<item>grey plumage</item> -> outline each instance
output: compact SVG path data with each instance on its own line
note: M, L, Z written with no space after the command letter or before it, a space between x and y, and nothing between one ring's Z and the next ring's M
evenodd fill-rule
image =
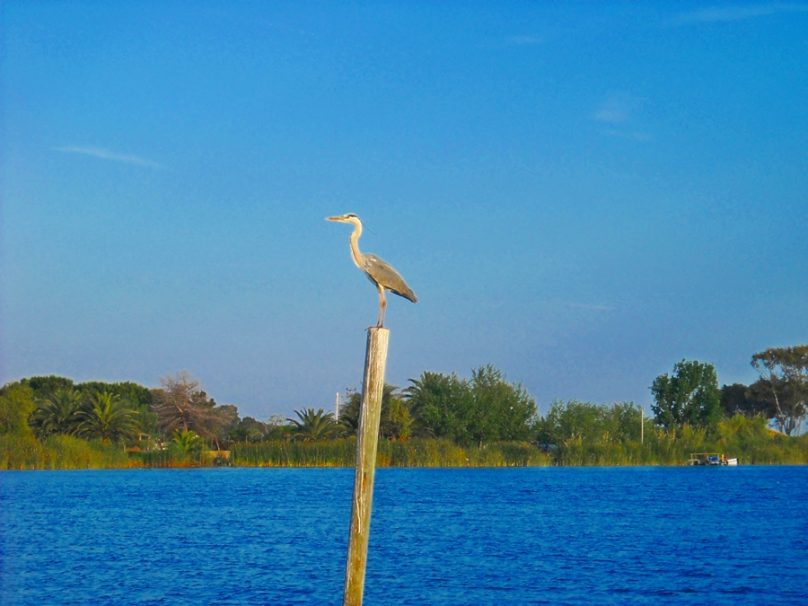
M368 278L377 288L379 296L379 314L377 318L377 326L382 328L386 307L385 290L388 290L415 303L417 299L416 295L393 266L374 254L364 254L359 251L358 240L362 233L362 224L358 216L352 213L327 218L325 220L352 224L354 229L350 237L351 256L356 266L365 273Z

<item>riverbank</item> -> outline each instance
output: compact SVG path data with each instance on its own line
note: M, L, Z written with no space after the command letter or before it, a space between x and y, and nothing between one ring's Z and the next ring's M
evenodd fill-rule
M559 446L545 448L526 442L499 442L478 446L461 446L444 439L414 439L406 441L380 441L376 461L379 467L417 467L446 468L473 467L620 466L677 466L686 464L690 452L714 451L738 458L741 465L808 465L808 435L795 438L770 436L764 441L742 444L690 439L686 435L673 440L660 435L650 437L646 442L586 443L581 440L571 440ZM173 448L146 451L126 450L119 445L83 440L68 436L52 436L41 442L32 437L2 435L0 439L0 470L169 468L231 466L239 467L353 467L356 449L354 438L313 441L283 440L234 444L227 450L202 450L183 452Z

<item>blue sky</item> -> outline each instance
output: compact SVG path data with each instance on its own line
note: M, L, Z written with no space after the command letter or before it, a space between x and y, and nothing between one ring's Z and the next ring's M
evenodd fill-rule
M367 226L360 246L394 263L421 299L417 305L391 295L385 324L392 330L387 379L400 387L427 370L464 375L489 362L526 387L545 411L555 399L650 404L649 384L683 357L714 363L721 383L754 381L750 358L757 350L808 342L808 45L808 3L642 3L226 2L7 2L0 3L0 383L42 373L158 386L161 378L187 369L215 399L260 419L306 407L332 407L336 392L360 385L366 328L376 320L376 292L349 260L348 226L324 222L327 215L356 211Z

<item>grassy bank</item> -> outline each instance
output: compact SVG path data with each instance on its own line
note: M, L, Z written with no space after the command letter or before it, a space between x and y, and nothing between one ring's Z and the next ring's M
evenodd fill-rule
M381 441L378 446L377 465L381 467L494 467L517 466L545 466L550 464L550 458L529 443L515 442L496 443L480 448L463 448L447 440L414 439L404 442ZM252 445L238 445L233 448L231 458L233 466L278 466L282 467L317 466L352 467L356 456L355 438L315 442L268 442Z
M268 441L252 444L236 444L226 453L207 451L182 455L168 451L132 453L129 466L142 467L176 467L228 465L244 467L353 467L356 454L356 442L354 438L317 441ZM545 466L551 464L550 458L533 445L519 442L506 442L493 444L480 448L463 448L447 440L414 439L406 442L381 441L378 446L377 463L378 467L495 467L518 466Z
M132 464L130 458L120 445L112 444L105 444L100 441L88 441L66 435L54 435L41 442L31 435L23 436L3 433L0 437L0 469L13 470L53 470L127 468Z
M712 451L738 457L741 464L808 464L808 442L806 438L772 439L765 445L744 449L696 440L679 443L663 436L641 445L637 443L613 444L588 444L578 439L570 440L559 448L546 453L530 443L510 442L464 448L445 440L418 439L405 442L380 442L377 457L378 467L499 467L530 466L614 466L653 465L674 466L684 464L691 452ZM42 443L32 439L11 439L7 436L0 436L0 470L34 470L213 467L218 466L255 467L353 467L355 457L355 439L304 442L278 441L234 445L230 451L203 451L192 453L180 453L171 449L148 452L125 452L118 446L93 443L66 436L54 436Z
M723 420L714 432L686 427L671 433L649 428L642 443L638 440L615 440L608 433L586 436L577 434L543 447L527 442L496 442L481 446L461 446L447 439L413 439L405 441L380 440L377 463L381 467L454 467L577 466L683 465L692 452L717 452L738 458L741 464L808 464L808 436L788 437L769 430L763 421L738 416ZM40 442L32 435L1 434L0 439L0 469L60 469L194 467L225 465L249 467L350 467L354 465L356 443L354 437L315 441L281 440L233 444L226 453L198 448L189 452L172 443L167 449L141 452L126 452L122 446L56 434Z

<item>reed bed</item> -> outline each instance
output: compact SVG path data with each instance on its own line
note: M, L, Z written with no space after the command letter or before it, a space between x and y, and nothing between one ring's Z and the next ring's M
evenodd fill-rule
M593 436L575 435L551 445L538 446L529 442L498 442L477 446L461 446L448 439L419 438L401 441L381 440L378 445L377 462L378 467L458 467L583 466L683 465L692 452L719 452L739 459L740 464L808 464L808 435L788 437L769 430L764 420L735 416L721 421L713 432L686 426L676 431L646 430L644 441L615 439L606 432ZM0 434L0 470L65 469L204 467L223 465L250 467L353 467L356 454L355 438L342 438L316 441L282 440L232 444L229 453L205 450L183 451L171 445L163 450L125 452L123 445L86 440L64 435L54 435L40 441L31 434Z
M15 470L49 470L125 468L129 466L130 459L121 445L103 443L99 441L87 441L72 436L60 435L51 436L41 442L31 435L3 434L0 438L0 469Z

